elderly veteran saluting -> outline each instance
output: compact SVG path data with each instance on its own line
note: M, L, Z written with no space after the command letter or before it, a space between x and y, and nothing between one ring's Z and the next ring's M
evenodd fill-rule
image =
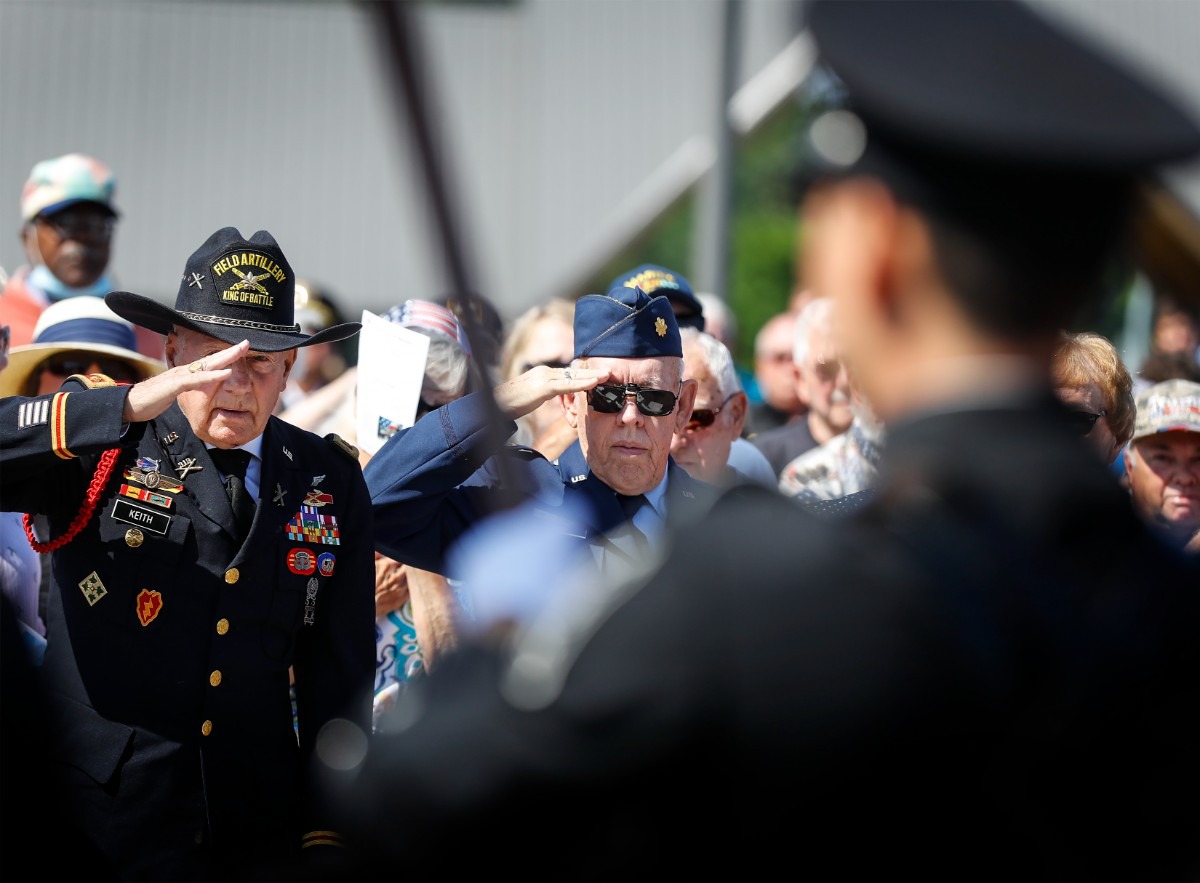
M495 403L506 420L492 420L486 392L469 394L429 414L388 441L364 469L374 504L378 550L424 569L447 573L447 551L484 517L518 503L532 503L540 529L558 530L589 549L601 568L639 564L649 553L648 541L674 521L712 493L711 487L693 479L670 461L671 439L689 420L696 392L695 381L684 380L679 329L667 297L649 298L641 289L618 287L606 295L586 295L577 301L574 317L574 358L569 368L538 366L494 388ZM559 396L568 422L577 430L580 439L553 464L531 448L504 445L515 429L514 419Z
M313 798L308 764L321 727L369 728L373 661L373 565L371 512L355 451L335 436L323 439L271 417L296 356L296 348L353 335L360 326L346 323L308 337L294 322L294 274L274 237L262 230L248 239L228 226L214 233L187 261L174 309L130 292L111 292L105 300L117 315L164 335L167 371L129 386L97 373L70 376L56 393L0 400L0 501L5 509L48 515L51 536L29 537L38 550L54 552L45 662L64 800L121 879L212 879L257 877L294 862L302 847L337 841ZM288 671L294 669L297 734Z

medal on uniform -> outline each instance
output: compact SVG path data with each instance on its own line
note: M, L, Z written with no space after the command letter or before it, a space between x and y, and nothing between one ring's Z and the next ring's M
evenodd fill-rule
M327 493L323 493L315 488L307 492L303 505L319 507L333 503L334 499L332 495Z
M162 493L122 483L119 489L119 494L167 509L171 508L173 504L172 498Z
M304 623L307 625L313 624L315 612L315 601L318 589L319 583L318 579L314 576L308 581L306 591Z
M185 486L171 478L162 475L157 470L157 462L146 458L139 458L138 467L133 467L123 470L123 475L126 480L138 483L154 490L174 494L182 490ZM143 461L147 461L156 468L147 470L140 467Z
M287 555L287 568L291 573L299 575L308 575L313 573L318 565L317 557L309 550L304 548L292 548Z

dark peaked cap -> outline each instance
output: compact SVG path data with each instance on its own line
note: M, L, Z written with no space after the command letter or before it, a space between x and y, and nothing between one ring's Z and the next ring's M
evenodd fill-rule
M187 260L173 309L150 298L130 292L110 292L104 302L122 318L165 335L177 324L233 345L246 338L253 351L274 352L347 338L360 331L361 323L346 323L328 327L313 335L305 334L295 319L295 276L277 241L269 232L260 230L246 240L235 227L224 227L214 232Z
M1127 173L1194 155L1200 147L1200 131L1172 101L1131 72L1058 29L1015 0L853 0L813 0L808 22L823 59L847 87L852 109L864 119L868 141L878 137L906 147L987 162L1060 167L1103 173Z
M650 297L639 288L616 286L606 295L590 294L579 298L576 302L574 317L575 358L600 357L629 358L682 357L682 344L678 325L669 301L665 296Z

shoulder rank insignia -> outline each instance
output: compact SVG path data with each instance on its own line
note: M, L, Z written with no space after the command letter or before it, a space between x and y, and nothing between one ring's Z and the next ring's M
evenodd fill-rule
M324 437L330 441L351 460L358 464L359 451L355 446L349 443L335 433L329 433Z

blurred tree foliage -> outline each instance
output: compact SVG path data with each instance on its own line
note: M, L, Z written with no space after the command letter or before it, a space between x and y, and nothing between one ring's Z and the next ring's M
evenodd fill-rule
M730 281L726 299L737 319L739 336L735 354L739 365L748 370L752 369L755 335L767 319L786 308L795 285L798 236L797 224L799 147L807 114L800 104L788 101L738 146L734 172L733 217L731 221ZM586 292L603 293L611 279L641 263L654 263L676 268L691 279L695 193L690 193L667 210L654 224L607 262L586 285Z

